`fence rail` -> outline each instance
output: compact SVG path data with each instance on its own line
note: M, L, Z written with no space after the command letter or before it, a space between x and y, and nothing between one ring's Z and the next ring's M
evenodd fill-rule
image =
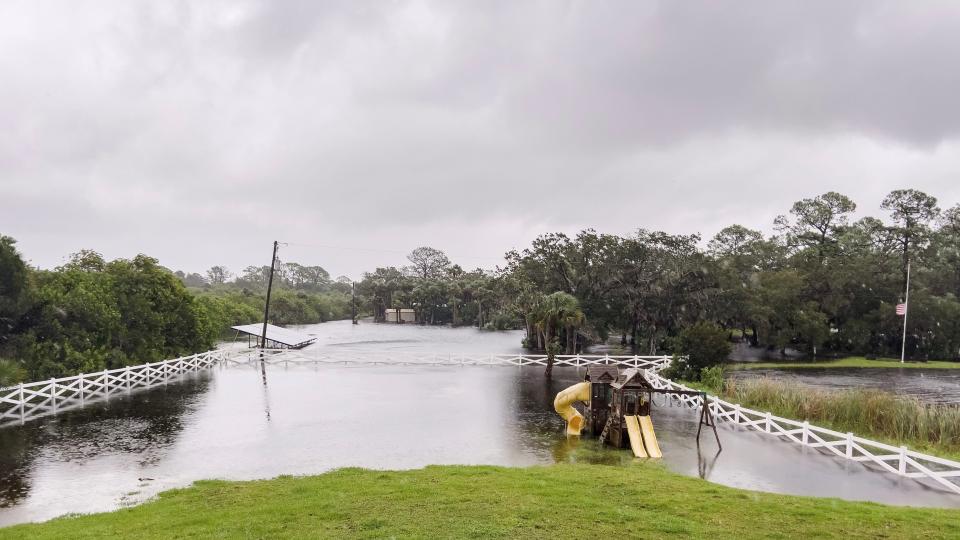
M960 494L960 462L945 459L909 450L904 446L899 447L857 436L852 433L843 433L795 420L775 416L768 412L761 412L730 403L712 395L707 395L709 411L717 421L741 426L783 440L811 448L817 448L843 459L875 465L884 471L908 478L929 480L952 492ZM661 376L654 370L647 370L647 378L655 387L682 390L693 390L688 387ZM699 396L671 395L672 399L685 406L699 408L703 400Z
M189 356L158 362L30 383L0 389L0 426L24 422L31 419L80 407L86 403L108 398L113 395L135 389L148 387L168 381L185 373L205 369L224 361L230 355L222 351L210 351Z
M261 351L239 350L234 351L218 350L160 362L20 385L0 389L0 426L60 412L122 392L166 382L187 372L205 369L223 363L245 364L261 360ZM739 426L786 441L817 449L840 458L876 466L881 470L903 477L931 481L952 492L960 494L960 463L856 436L750 409L707 395L708 410L716 421ZM546 366L547 355L507 354L424 354L408 352L393 352L290 350L263 350L263 360L269 364L324 364L466 366ZM662 376L658 373L670 363L669 356L562 355L555 358L555 366L586 367L594 365L610 365L645 369L648 380L658 389L693 390ZM703 404L700 396L671 394L670 398L687 407L698 408Z
M343 350L332 352L317 349L313 350L268 349L263 351L263 359L268 364L323 364L412 365L465 366L469 365L492 366L547 366L547 355L511 354L485 354L390 352L376 352L357 350ZM671 357L665 356L612 355L557 355L553 366L584 367L595 365L609 365L659 370L668 365ZM244 350L232 352L227 361L233 363L246 363L260 361L261 351Z

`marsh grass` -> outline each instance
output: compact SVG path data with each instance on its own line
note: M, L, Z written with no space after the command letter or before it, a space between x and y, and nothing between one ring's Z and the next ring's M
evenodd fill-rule
M954 405L924 404L912 398L903 397L879 390L859 389L832 391L814 389L804 385L764 378L743 381L729 380L725 381L723 399L754 409L797 420L806 420L834 430L872 437L882 441L944 456L953 459L960 458L960 407Z

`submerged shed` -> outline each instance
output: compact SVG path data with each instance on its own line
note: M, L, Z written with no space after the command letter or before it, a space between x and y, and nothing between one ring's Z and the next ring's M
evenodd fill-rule
M314 342L317 338L300 332L269 324L267 324L266 337L266 348L279 348L300 349ZM244 334L248 336L248 343L251 343L249 338L256 338L255 344L259 345L263 334L263 323L233 326L232 329L237 330L238 334Z

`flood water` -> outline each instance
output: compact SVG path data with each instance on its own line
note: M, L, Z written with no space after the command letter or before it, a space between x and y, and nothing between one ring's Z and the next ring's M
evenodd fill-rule
M800 369L765 369L733 370L727 373L729 378L740 380L765 377L803 384L811 387L832 390L855 388L864 388L877 389L915 398L923 402L960 404L960 369L886 368L804 368Z
M265 387L259 367L239 365L192 374L179 381L126 395L0 431L0 525L47 519L61 514L107 510L144 501L158 492L206 478L243 479L268 478L283 474L312 474L347 466L392 469L416 468L431 464L490 464L520 466L561 462L591 462L633 467L651 466L649 461L633 459L630 451L606 448L589 439L571 443L562 435L563 422L552 410L555 393L583 378L575 368L557 368L552 382L543 378L542 368L386 366L268 366ZM719 453L711 432L704 433L699 451L695 438L698 419L693 411L663 406L653 408L653 418L667 468L732 486L775 492L837 497L900 504L960 507L960 498L911 480L872 472L863 466L735 428L720 426L723 451ZM358 351L379 349L476 353L519 352L519 333L486 333L473 330L331 323L306 329L321 337L316 347L340 347Z

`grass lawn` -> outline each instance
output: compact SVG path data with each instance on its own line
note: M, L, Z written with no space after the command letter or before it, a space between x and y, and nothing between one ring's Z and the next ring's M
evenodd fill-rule
M743 369L810 368L898 368L915 369L919 368L930 369L960 369L960 362L938 361L900 363L899 359L881 359L871 360L864 357L849 357L844 359L804 361L800 362L793 361L775 362L738 362L726 364L726 368L734 370Z
M190 488L166 492L153 502L110 513L56 519L50 522L0 529L0 538L44 539L49 538L387 538L715 538L960 538L960 510L908 508L743 491L668 472L659 463L649 462L626 467L595 465L561 465L527 468L441 466L398 472L345 469L313 477L287 477L255 482L202 481Z

